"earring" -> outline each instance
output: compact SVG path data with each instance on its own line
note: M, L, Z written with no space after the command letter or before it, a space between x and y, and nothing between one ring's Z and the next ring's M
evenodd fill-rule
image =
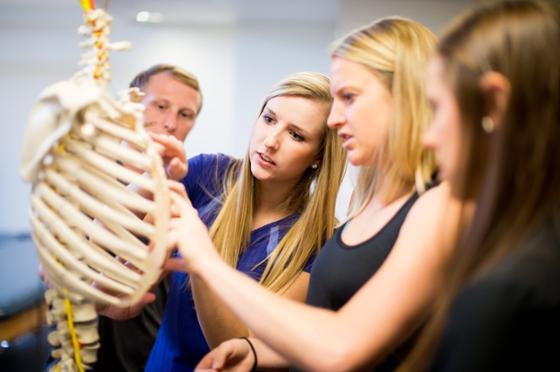
M318 164L316 163L315 163L311 165L312 170L313 169L317 169L318 168Z
M495 130L495 123L492 118L488 116L484 116L482 119L481 123L482 127L485 132L490 134L491 133Z

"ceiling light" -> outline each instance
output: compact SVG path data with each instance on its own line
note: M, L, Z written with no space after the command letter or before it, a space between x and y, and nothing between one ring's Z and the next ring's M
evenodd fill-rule
M139 11L136 16L136 20L137 22L146 23L158 23L162 22L163 18L163 16L161 13L144 11Z

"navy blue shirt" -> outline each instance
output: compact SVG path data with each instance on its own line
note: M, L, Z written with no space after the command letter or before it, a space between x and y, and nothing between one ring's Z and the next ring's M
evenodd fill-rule
M154 345L146 366L146 371L187 371L192 370L200 360L209 350L197 318L194 301L190 289L186 283L188 276L184 273L171 273L170 278L170 289L162 322ZM183 183L194 207L199 213L201 219L208 227L213 223L221 207L220 200L223 193L223 183L234 160L224 154L213 155L203 154L189 160L189 172ZM254 279L259 280L266 265L266 259L286 233L297 220L298 216L294 214L264 226L252 231L249 244L238 260L237 269L245 273ZM312 261L311 259L304 270L309 272Z

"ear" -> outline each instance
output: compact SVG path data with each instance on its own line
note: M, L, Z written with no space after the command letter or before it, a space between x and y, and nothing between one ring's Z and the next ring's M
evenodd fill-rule
M320 160L316 160L311 164L311 168L314 169L318 169L318 168L320 164Z
M503 74L494 71L483 74L480 80L480 86L484 96L485 104L485 110L484 115L490 117L498 128L499 127L506 112L509 101L511 90L511 85L508 79Z

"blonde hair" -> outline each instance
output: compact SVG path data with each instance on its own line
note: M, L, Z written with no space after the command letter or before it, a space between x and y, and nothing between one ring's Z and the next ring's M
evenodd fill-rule
M422 147L422 136L431 121L431 112L426 98L423 78L428 60L435 46L436 39L431 31L417 22L402 18L392 17L382 19L352 32L333 44L331 56L340 58L361 64L369 68L383 83L392 96L395 104L395 120L389 125L387 137L378 152L377 165L362 167L351 203L351 211L355 214L365 206L382 187L386 192L381 197L387 203L415 188L419 192L423 192L435 172L435 160L431 151Z
M321 165L316 169L308 168L284 204L287 210L296 213L300 213L300 217L278 244L268 259L260 283L274 291L285 289L303 269L310 257L332 236L336 222L334 213L337 193L345 170L345 154L341 147L338 137L334 131L327 128L326 123L319 154ZM251 172L249 153L243 160L236 163L230 170L225 182L225 195L222 207L210 230L211 237L222 258L233 267L237 266L238 259L249 242L252 226L255 189L255 181ZM260 116L268 102L275 97L284 96L302 97L325 105L325 111L331 106L332 98L330 94L329 79L320 73L305 72L290 75L276 85L264 101L259 113Z
M128 86L131 88L138 88L143 91L150 78L155 75L161 73L168 73L176 80L192 88L197 92L200 98L200 102L196 114L198 115L202 108L203 97L197 77L192 73L176 65L164 64L156 64L136 75Z

